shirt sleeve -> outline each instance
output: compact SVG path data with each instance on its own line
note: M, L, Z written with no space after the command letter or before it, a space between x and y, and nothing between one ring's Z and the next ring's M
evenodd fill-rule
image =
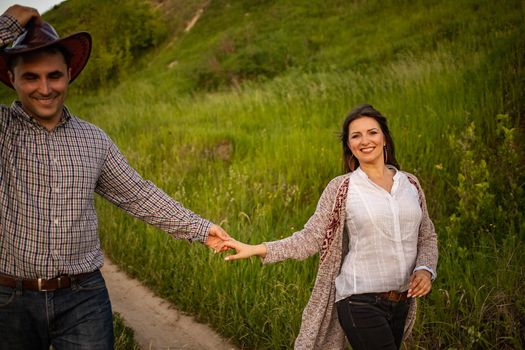
M434 281L437 276L433 269L431 267L425 266L418 266L412 271L415 272L419 270L425 270L431 273L431 280Z
M96 192L128 213L158 228L170 233L175 238L192 240L197 240L203 243L207 240L209 227L213 224L187 209L149 181L143 179L130 165L115 145L110 141L110 146L97 183Z
M20 25L16 19L8 15L0 15L0 48L3 48L11 43L22 33L23 29Z

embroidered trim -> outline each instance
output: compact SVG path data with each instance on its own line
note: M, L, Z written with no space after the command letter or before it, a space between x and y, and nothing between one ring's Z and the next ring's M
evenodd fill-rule
M421 189L416 181L409 175L407 175L407 177L410 183L412 183L416 188L418 192L419 204L421 209L423 210L423 202L422 193Z
M348 190L349 184L349 175L343 182L339 188L336 197L333 209L331 214L330 221L327 227L325 235L321 249L321 253L320 260L322 262L326 256L333 241L336 231L340 224L341 217L340 212L346 199L346 195Z

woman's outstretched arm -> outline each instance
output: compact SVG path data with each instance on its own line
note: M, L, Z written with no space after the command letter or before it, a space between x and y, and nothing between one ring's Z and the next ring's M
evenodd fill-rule
M245 259L254 256L258 256L262 258L266 256L267 252L267 248L264 243L255 245L246 244L236 240L231 239L223 242L223 247L230 249L234 249L236 252L236 254L229 255L225 257L225 260L232 260Z
M303 260L319 252L321 249L325 236L326 230L330 222L331 215L337 194L339 188L344 179L345 175L336 178L331 181L324 190L318 203L317 208L302 230L296 232L290 236L279 240L266 242L258 245L249 245L236 241L228 241L230 245L224 245L236 251L235 257L228 260L241 259L256 255L262 258L264 263L274 263L288 259Z

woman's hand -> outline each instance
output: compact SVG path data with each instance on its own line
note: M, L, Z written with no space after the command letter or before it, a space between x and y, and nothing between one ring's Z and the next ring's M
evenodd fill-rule
M411 277L408 292L408 297L414 297L412 298L421 297L427 295L430 291L432 287L431 274L428 270L418 270L413 273Z
M223 246L229 249L234 249L236 252L236 254L226 256L224 259L228 261L231 260L245 259L254 256L258 256L262 258L266 257L267 251L266 245L262 244L254 245L246 244L233 239L231 239L224 242Z

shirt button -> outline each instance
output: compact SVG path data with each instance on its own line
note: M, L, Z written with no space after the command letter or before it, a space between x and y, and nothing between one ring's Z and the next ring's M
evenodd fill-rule
M59 219L54 219L54 224L57 225L59 224Z
M60 191L60 189L59 188L55 188L54 191L55 193L59 193Z

